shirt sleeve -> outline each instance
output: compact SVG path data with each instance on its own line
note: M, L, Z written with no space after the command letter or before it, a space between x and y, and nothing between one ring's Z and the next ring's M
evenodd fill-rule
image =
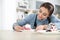
M55 15L52 15L50 18L52 23L60 22L60 18L59 20Z
M33 15L31 14L29 15L22 20L17 21L18 25L23 26L26 24L29 24L31 20Z
M60 30L60 19L59 19L54 15L52 15L50 19L51 19L51 23L55 23L55 24L58 30L59 28Z

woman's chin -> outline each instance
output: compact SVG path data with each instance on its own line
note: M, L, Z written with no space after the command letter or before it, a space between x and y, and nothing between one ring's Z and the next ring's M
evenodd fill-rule
M38 17L38 20L44 20L42 18Z
M43 20L44 19L38 18L39 20Z

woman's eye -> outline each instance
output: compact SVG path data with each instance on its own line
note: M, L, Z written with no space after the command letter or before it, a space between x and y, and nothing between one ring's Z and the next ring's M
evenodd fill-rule
M44 13L43 13L44 16L48 15Z
M42 13L41 9L39 12L40 13Z

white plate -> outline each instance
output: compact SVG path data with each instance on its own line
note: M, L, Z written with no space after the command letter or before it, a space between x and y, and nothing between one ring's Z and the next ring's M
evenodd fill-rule
M46 30L39 30L36 32L43 34L60 34L60 33L59 29L58 31L49 32L46 32Z

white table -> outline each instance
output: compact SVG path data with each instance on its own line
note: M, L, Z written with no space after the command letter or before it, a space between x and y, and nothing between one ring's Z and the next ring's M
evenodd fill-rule
M55 35L49 34L45 35L47 34L42 34L35 32L28 31L22 32L9 31L5 30L5 31L0 30L0 40L60 40L60 35L59 34L57 35L53 34Z

